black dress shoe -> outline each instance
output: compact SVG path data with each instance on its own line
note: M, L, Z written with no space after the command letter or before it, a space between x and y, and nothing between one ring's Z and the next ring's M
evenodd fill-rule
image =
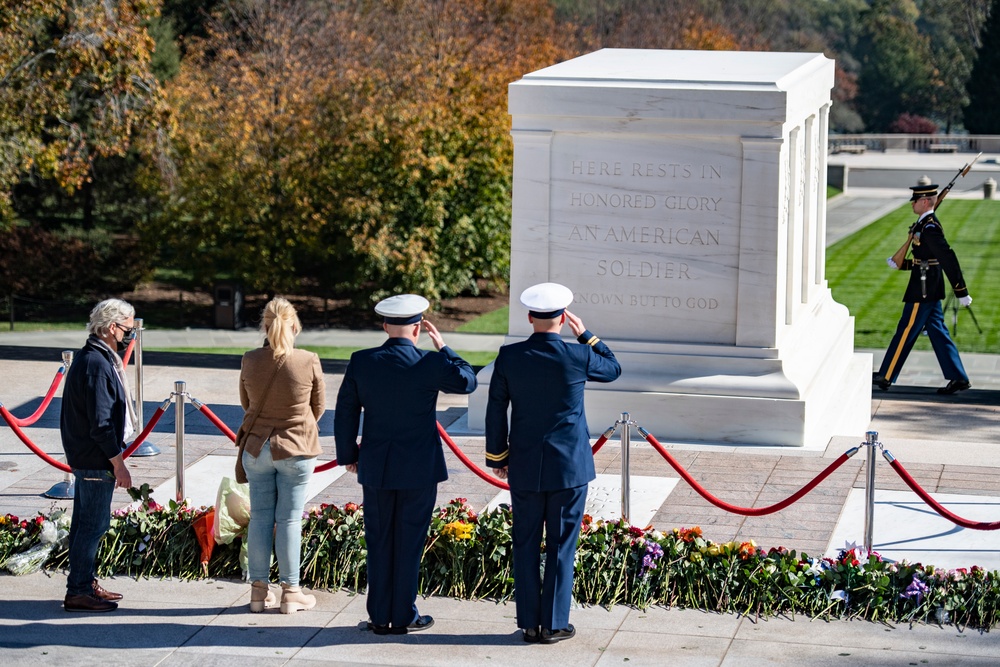
M540 642L544 644L552 644L564 640L569 639L575 636L575 627L570 623L565 629L551 630L543 628L542 627L541 632Z
M397 627L393 626L390 630L391 634L396 634L400 635L423 630L431 627L434 623L434 619L429 615L418 616L413 622L406 626L402 627Z
M124 595L109 591L103 588L96 579L92 582L93 596L102 600L116 602L122 599Z
M377 635L388 635L391 633L391 629L388 624L384 625L379 625L373 624L370 620L366 622L366 628L370 631Z
M969 381L959 380L950 380L946 386L937 389L937 394L950 395L971 388L971 384Z
M888 391L891 385L890 381L874 372L873 374L872 381L874 385L878 386L882 391Z
M540 630L537 628L526 628L522 630L522 637L524 642L531 643L539 643L541 640Z
M93 595L84 594L72 595L67 594L64 600L64 609L69 612L106 612L115 611L119 605L115 602L98 598Z

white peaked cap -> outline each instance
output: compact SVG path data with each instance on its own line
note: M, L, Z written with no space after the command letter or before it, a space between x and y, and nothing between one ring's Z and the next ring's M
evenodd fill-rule
M520 297L520 303L534 313L550 313L561 311L570 305L573 300L573 292L566 286L552 282L537 284L523 291Z
M430 306L429 301L424 297L413 294L404 294L390 297L379 302L375 307L375 312L384 317L389 324L410 324L420 320L423 312Z

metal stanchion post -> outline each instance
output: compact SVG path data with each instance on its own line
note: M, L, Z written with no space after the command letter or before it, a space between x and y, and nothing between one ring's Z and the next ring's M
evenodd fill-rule
M878 432L867 431L865 444L868 448L867 455L866 494L864 549L868 552L872 552L873 541L875 494L875 467L876 463L875 452L877 443Z
M186 383L183 381L175 381L175 423L176 445L176 491L175 498L178 503L182 502L185 497L184 486L184 425L185 391Z
M630 426L631 424L629 412L621 413L621 419L619 423L623 426L621 434L621 458L622 462L621 479L621 511L622 519L628 522L630 514L630 483L629 464L630 442Z
M75 492L75 477L70 471L65 474L64 480L55 484L47 491L43 495L46 497L56 499L73 499ZM63 366L67 372L74 358L74 351L70 350L65 350L61 352Z
M136 340L133 353L135 362L135 407L138 424L138 431L141 432L145 425L143 410L143 368L142 345L143 318L134 319L136 330ZM158 455L161 451L155 444L146 441L133 454L133 456L151 456Z

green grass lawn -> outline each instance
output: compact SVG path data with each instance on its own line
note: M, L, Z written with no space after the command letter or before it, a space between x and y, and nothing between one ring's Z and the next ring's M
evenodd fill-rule
M508 329L509 305L496 310L482 315L458 327L456 331L464 333L506 334Z
M885 262L905 240L908 228L915 218L909 205L904 203L899 209L830 247L827 252L826 275L835 300L845 305L855 318L855 348L886 348L893 334L902 308L902 298L910 272L890 270ZM979 335L968 310L958 309L958 334L953 336L961 351L971 352L1000 353L1000 266L996 259L1000 246L1000 200L945 200L939 211L947 239L957 254L973 302L972 309L983 331ZM921 337L914 349L931 349L927 337ZM946 322L953 331L951 310L946 313Z

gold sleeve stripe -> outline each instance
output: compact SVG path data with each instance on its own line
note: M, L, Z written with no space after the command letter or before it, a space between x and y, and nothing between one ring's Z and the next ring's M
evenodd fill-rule
M509 453L509 449L501 454L492 454L488 452L485 455L487 460L497 462L501 461L507 458Z
M600 342L600 339L596 336L592 336L587 342L586 344L592 346L596 345L596 343Z

